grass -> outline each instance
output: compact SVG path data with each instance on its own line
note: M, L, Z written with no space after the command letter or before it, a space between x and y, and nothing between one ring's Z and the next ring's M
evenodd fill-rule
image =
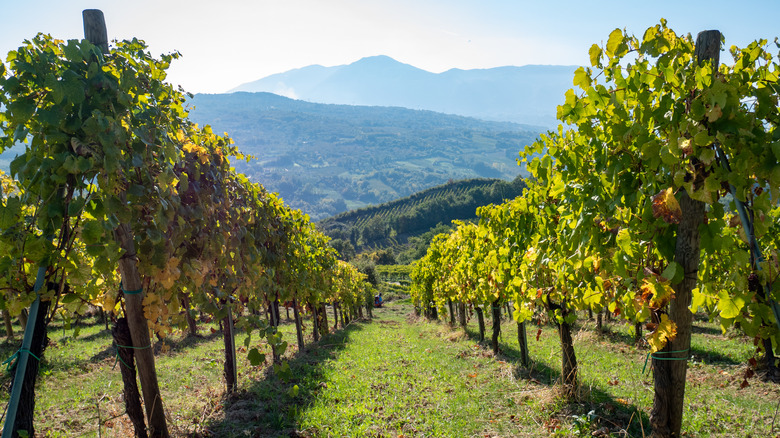
M384 437L426 437L649 436L649 415L653 397L652 372L641 373L648 350L633 343L633 326L612 321L601 334L595 330L595 323L584 318L576 327L574 342L580 369L580 396L578 402L567 402L559 397L557 384L561 358L557 331L553 325L528 326L531 367L520 366L514 322L503 322L499 356L494 355L487 344L478 344L475 317L464 330L413 317L408 299L376 309L373 322L358 321L307 346L304 352L297 352L293 323L280 327L291 346L285 355L294 377L283 382L268 366L250 366L239 334L239 391L226 397L222 375L223 356L221 335L214 324L201 324L202 337L193 338L177 332L155 347L158 376L171 432L174 436L255 437L296 436L300 437L359 436ZM92 318L81 322L78 336L55 320L50 327L50 344L46 351L37 388L36 423L37 436L92 436L115 437L132 436L132 428L124 412L120 375L109 333L98 319ZM769 436L780 432L780 422L773 427L779 392L776 385L753 378L747 388L739 389L747 362L756 348L744 338L723 336L713 323L695 322L686 395L683 430L685 436ZM0 343L0 357L9 357L18 347L18 341ZM0 383L8 388L8 376L1 377ZM7 391L0 398L0 402L7 403Z

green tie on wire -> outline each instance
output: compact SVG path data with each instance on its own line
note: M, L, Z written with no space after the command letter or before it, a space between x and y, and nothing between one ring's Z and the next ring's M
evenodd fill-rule
M116 365L120 360L128 369L133 369L133 367L125 362L120 356L119 353L119 348L140 349L146 349L151 347L151 344L146 346L147 347L142 347L128 346L115 344L116 348L117 346L116 353L116 358L115 363L112 367L112 371L116 366Z
M129 291L131 290L125 290L121 281L120 282L120 288L124 294L128 295L139 294L143 292L143 288L135 290Z
M16 351L13 355L2 363L2 365L6 365L6 372L10 374L19 356L19 352L25 352L36 359L40 362L40 358L33 353L29 350L20 348L20 349Z
M654 353L647 353L646 360L643 367L642 374L646 373L645 372L648 361L652 355L652 359L661 360L686 360L686 361L690 359L690 355L681 358L663 357L658 357L653 354L665 354L684 353L689 351L689 349L684 350L668 351L658 351Z

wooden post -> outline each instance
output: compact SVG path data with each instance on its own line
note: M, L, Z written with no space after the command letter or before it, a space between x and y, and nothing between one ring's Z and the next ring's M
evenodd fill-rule
M689 308L692 298L692 290L696 287L700 256L700 240L698 226L703 223L705 215L705 204L690 197L686 190L682 190L679 202L682 213L681 221L677 229L676 247L674 261L679 264L685 274L681 282L672 286L675 293L669 305L669 318L677 325L677 333L674 339L668 342L664 349L653 355L666 360L653 359L653 365L655 381L654 388L654 402L650 419L654 436L661 437L679 437L681 432L683 407L687 369L687 358L690 353L692 314ZM699 64L708 61L712 62L715 72L719 63L721 35L718 30L699 32L696 43L695 56ZM698 165L695 158L691 158L694 165ZM696 180L694 186L704 183Z
M324 301L319 304L319 309L317 313L318 319L317 323L319 324L320 330L320 335L323 337L329 333L328 321L327 316L326 308L326 304Z
M135 348L135 356L142 389L150 435L154 437L168 437L169 435L157 378L154 359L148 325L143 309L143 283L137 267L137 259L132 230L128 224L120 224L114 231L115 240L119 243L124 252L119 261L119 268L122 280L123 288L128 291L142 291L139 293L125 294L125 310L132 341ZM83 10L85 38L94 44L100 47L103 53L108 53L107 31L103 14L100 10ZM123 192L120 196L124 200L125 196Z
M229 300L223 300L223 304L227 309L227 314L223 320L223 334L225 354L224 374L227 388L226 392L229 394L235 391L237 387L237 365L234 334L233 329L233 322L231 306Z
M570 311L562 305L562 315L564 319L558 326L562 350L562 381L564 396L570 400L576 400L578 383L578 366L571 333L571 325L564 320Z
M528 348L526 329L525 322L518 322L517 325L518 337L518 341L520 349L521 355L521 362L524 367L528 367L530 362Z
M481 305L475 305L475 310L477 314L478 319L479 335L479 342L483 342L484 340L485 331L485 327L483 311Z
M492 347L494 354L499 354L499 339L501 327L501 309L500 305L499 300L495 300L491 305L492 315Z
M130 346L132 342L128 325L125 318L121 318L115 323L112 333L117 350L118 357L121 361L119 364L123 382L125 407L127 413L133 425L136 438L147 438L146 429L140 398L140 395L136 380L136 369L134 363L134 351L130 348L125 348L122 346Z
M91 43L100 48L102 53L109 53L107 31L104 15L101 10L93 9L87 9L82 12L85 39L89 40Z
M198 337L198 330L196 321L192 314L190 309L191 305L189 295L181 291L179 294L180 303L181 302L186 319L188 327L188 336Z
M312 311L312 325L313 331L312 329L313 334L314 342L319 342L319 331L320 327L319 323L318 310L317 306L309 302L309 305Z
M155 437L168 437L169 435L157 378L154 357L148 325L143 308L143 292L138 293L125 294L125 310L132 341L135 348L135 358L140 379L150 436ZM143 290L143 285L137 267L137 261L132 232L127 224L120 224L114 233L116 239L125 253L119 261L119 267L123 288L128 291Z
M11 313L7 310L3 310L2 313L5 325L6 335L9 340L13 339L14 337L12 322L10 314Z
M300 313L298 309L298 301L294 297L293 302L293 308L294 318L296 326L296 329L298 348L301 353L304 349L304 341L303 337L301 317Z

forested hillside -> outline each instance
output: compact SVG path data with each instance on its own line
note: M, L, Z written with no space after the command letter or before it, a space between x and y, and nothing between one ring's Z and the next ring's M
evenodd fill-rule
M455 219L466 220L476 218L476 211L478 207L502 202L519 196L526 185L522 178L518 177L512 182L495 179L474 179L451 182L390 202L344 213L321 221L317 224L318 228L333 239L334 246L341 252L342 256L372 249L392 248L396 254L405 253L400 263L423 256L427 245L427 241L420 241L420 236L441 224L447 226ZM420 246L418 257L413 255L417 246Z
M235 93L227 95L196 95L190 102L195 107L190 116L199 123L212 125L216 132L229 131L240 150L257 158L249 162L236 163L236 168L279 195L292 207L299 208L316 220L343 212L397 199L454 179L483 178L511 179L525 171L516 164L517 151L534 141L542 128L503 122L487 122L470 118L399 108L317 104L293 100L267 93Z

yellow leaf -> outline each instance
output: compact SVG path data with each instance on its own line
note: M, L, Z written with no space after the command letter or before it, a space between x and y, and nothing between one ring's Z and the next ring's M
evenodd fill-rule
M654 353L664 348L668 341L673 340L676 335L676 324L668 318L667 314L661 314L661 321L656 328L656 330L650 334L648 342L651 347L651 353Z
M669 285L669 281L659 281L659 279L655 277L645 277L640 288L641 296L642 300L648 304L653 309L659 309L665 306L674 294L674 290Z

